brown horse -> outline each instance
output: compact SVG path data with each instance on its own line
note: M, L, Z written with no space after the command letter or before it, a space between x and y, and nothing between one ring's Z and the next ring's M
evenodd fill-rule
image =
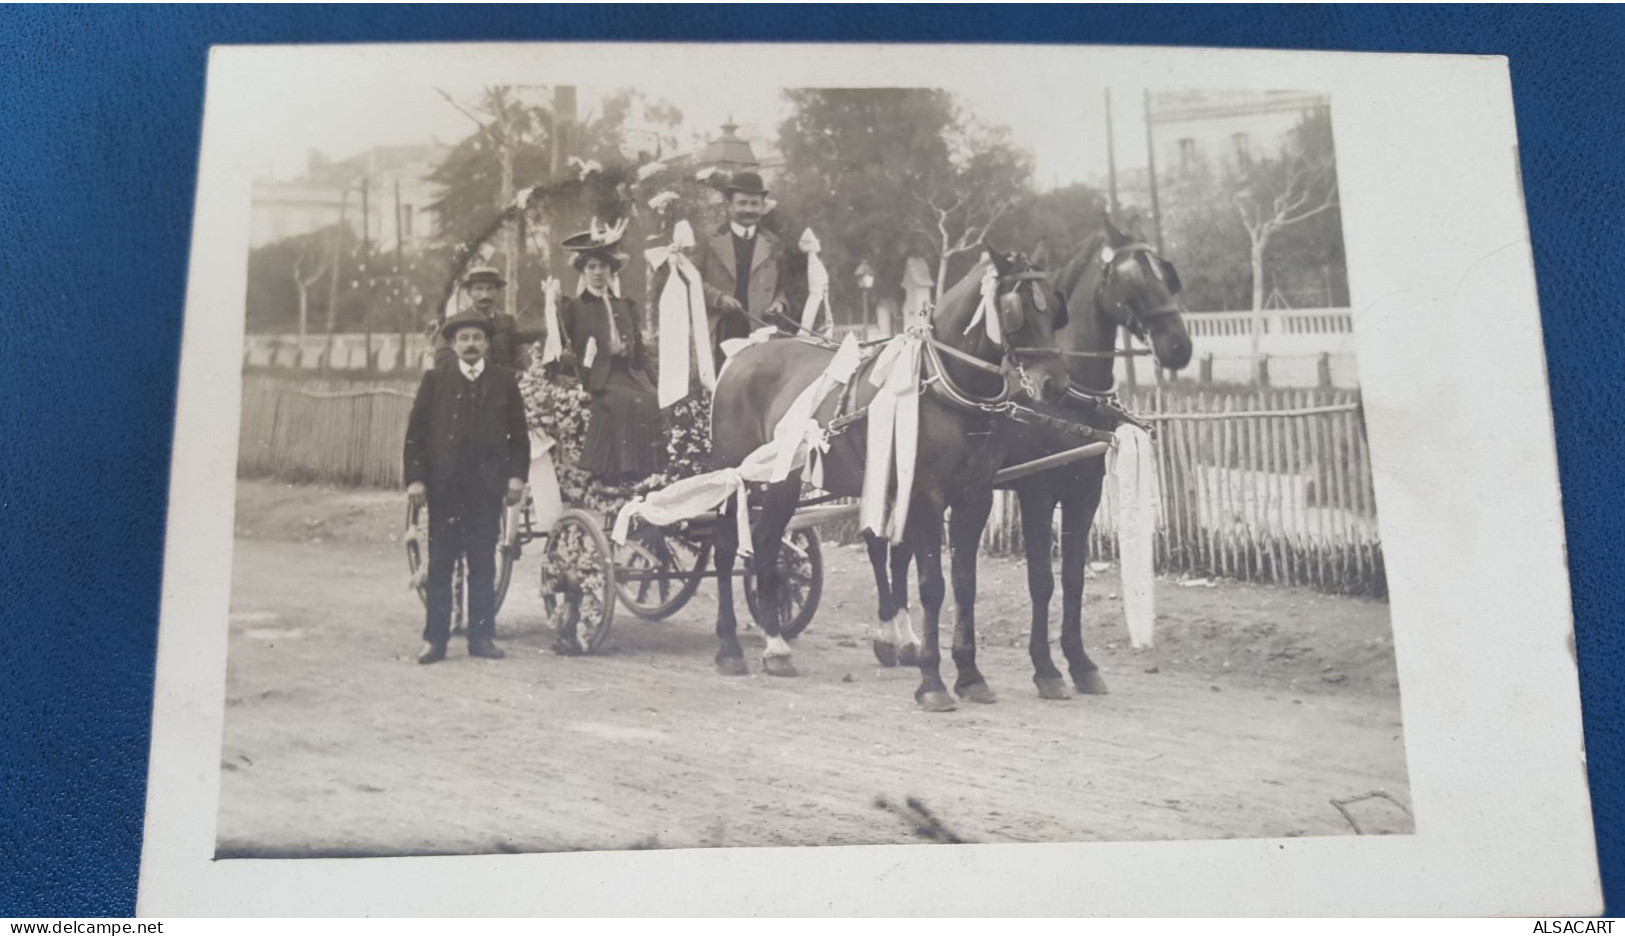
M1178 296L1181 287L1176 269L1136 235L1124 234L1108 222L1105 231L1085 243L1055 274L1055 288L1072 313L1071 325L1059 337L1072 386L1060 406L1038 407L1045 413L1110 433L1127 417L1115 400L1112 356L1117 329L1124 328L1150 345L1156 365L1176 371L1189 364L1193 349ZM1061 645L1077 693L1104 694L1107 687L1082 644L1081 618L1088 537L1101 498L1105 474L1105 459L1092 457L1021 478L1009 484L1019 497L1032 610L1029 650L1039 695L1046 700L1068 698L1064 682L1052 659L1049 644L1049 603L1053 593L1052 548L1054 507L1059 503L1062 513L1062 616ZM1060 431L1012 423L1000 427L1011 463L1033 460L1078 445L1077 440Z
M1055 336L1067 365L1070 387L1062 404L1036 407L1042 414L1111 433L1124 418L1112 395L1114 342L1119 327L1150 343L1157 365L1178 371L1189 363L1193 350L1177 296L1181 289L1177 271L1136 233L1124 234L1108 220L1102 233L1087 240L1052 277L1057 300L1068 308L1069 325ZM1049 649L1049 604L1055 586L1052 568L1053 514L1058 503L1062 511L1062 646L1076 690L1083 694L1104 694L1107 686L1081 644L1081 614L1088 535L1103 492L1105 459L1089 458L1023 477L1008 484L1020 501L1032 612L1029 649L1039 694L1044 699L1068 698L1064 682ZM907 664L918 650L907 608L907 551L870 538L870 554L880 588L879 626L872 646L883 665ZM1002 420L995 435L1006 466L1030 461L1077 447L1083 441L1074 434L1042 426Z
M948 293L932 315L921 358L917 459L904 537L911 553L919 557L926 640L918 661L923 678L915 698L927 710L942 711L955 707L941 679L937 620L945 593L941 564L943 516L951 506L955 522L953 566L958 615L953 651L961 697L992 699L976 664L973 622L975 550L992 502L991 479L1000 462L994 448L994 408L1017 384L1034 397L1059 402L1067 390L1066 369L1051 348L1055 330L1065 325L1064 308L1054 301L1047 277L1021 258L993 252ZM735 467L767 440L797 397L823 373L835 352L804 341L779 340L748 347L731 358L718 381L713 404L712 453L716 467ZM760 624L769 641L763 664L769 675L795 675L789 648L780 634L778 553L781 537L800 500L802 482L799 471L780 483L765 485L753 530L754 564L762 596ZM730 573L737 551L734 522L725 517L715 528L715 562L720 575L717 668L726 675L747 672L736 632ZM852 422L856 430L836 433L824 458L824 488L830 495L856 497L862 493L866 444L861 422ZM865 409L878 393L870 378L877 361L871 357L849 382L851 393L833 393L818 410L819 423L828 426L839 410L849 415ZM981 304L980 285L990 263L998 280L994 308L1005 340L997 344L975 315ZM1044 348L1048 353L1020 353L1018 347Z

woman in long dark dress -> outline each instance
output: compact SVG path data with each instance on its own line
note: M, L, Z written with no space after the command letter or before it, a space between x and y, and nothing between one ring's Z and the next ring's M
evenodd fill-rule
M663 469L666 462L666 446L655 386L647 373L647 352L639 331L636 302L612 294L611 279L625 261L625 255L591 234L581 234L566 240L562 246L576 253L571 264L584 275L584 291L567 301L560 312L560 325L569 350L592 401L579 467L609 479L619 476L643 476Z

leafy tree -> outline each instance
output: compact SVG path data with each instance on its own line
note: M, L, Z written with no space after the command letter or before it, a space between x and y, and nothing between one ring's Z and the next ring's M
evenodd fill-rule
M1026 195L995 228L995 243L1003 249L1034 251L1042 244L1047 250L1049 265L1053 268L1066 260L1072 252L1088 238L1102 230L1107 208L1105 196L1090 186L1077 184L1041 193Z
M851 273L866 259L877 272L877 283L886 291L901 282L906 256L927 246L915 232L921 207L912 194L916 174L925 171L940 172L950 161L946 136L954 121L953 99L947 92L927 89L794 89L785 92L793 111L779 128L779 144L787 165L778 186L783 210L817 232L824 247L822 258L831 275L832 306L837 312L860 307Z

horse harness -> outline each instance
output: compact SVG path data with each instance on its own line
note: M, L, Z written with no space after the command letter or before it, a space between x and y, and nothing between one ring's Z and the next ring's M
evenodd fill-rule
M922 342L921 366L924 374L920 381L920 389L960 411L1010 419L1016 422L1074 436L1087 441L1117 445L1114 433L1048 414L1013 401L1016 388L1005 370L938 340L927 326L914 326L909 332ZM963 389L954 381L944 365L943 354L974 368L1001 377L1004 388L994 397L980 397ZM868 405L854 408L859 380L854 377L841 391L835 413L823 429L825 446L868 415ZM1131 424L1152 433L1152 427L1124 409L1114 390L1103 393L1069 388L1068 397L1089 403L1116 422ZM1034 399L1039 394L1021 364L1019 354L1059 354L1059 350L1005 346L1005 355L1013 367L1022 391ZM1018 313L1011 314L998 302L992 311L1001 317L1000 324L1009 335L1022 326ZM1031 270L1009 276L1018 283L1029 281L1047 281L1047 275L1041 271ZM1041 289L1032 294L1039 311L1047 311L1047 305ZM1177 307L1156 311L1155 315L1179 313ZM1096 289L1096 303L1101 302L1101 286ZM1113 264L1108 260L1106 266L1109 275Z

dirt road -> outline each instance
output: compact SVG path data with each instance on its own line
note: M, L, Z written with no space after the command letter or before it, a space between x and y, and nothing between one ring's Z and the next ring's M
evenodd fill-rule
M1090 578L1086 635L1113 693L1044 703L1033 690L1025 647L1026 582L1019 562L986 558L982 564L981 663L1001 701L939 716L917 712L911 699L918 671L879 668L866 645L873 590L861 550L828 548L824 609L797 647L798 679L723 678L712 671L714 589L707 585L685 611L658 625L621 618L607 655L566 659L551 655L534 586L536 557L525 558L498 624L506 661L471 660L455 642L448 661L428 668L412 663L423 618L397 541L401 497L243 482L239 495L218 835L220 856L464 853L711 846L868 844L922 841L914 823L875 803L916 797L954 834L979 842L1134 840L1353 834L1330 800L1380 789L1409 802L1386 605L1285 589L1159 583L1158 648L1129 651L1111 572ZM1366 832L1409 832L1410 818L1383 800L1348 807Z

